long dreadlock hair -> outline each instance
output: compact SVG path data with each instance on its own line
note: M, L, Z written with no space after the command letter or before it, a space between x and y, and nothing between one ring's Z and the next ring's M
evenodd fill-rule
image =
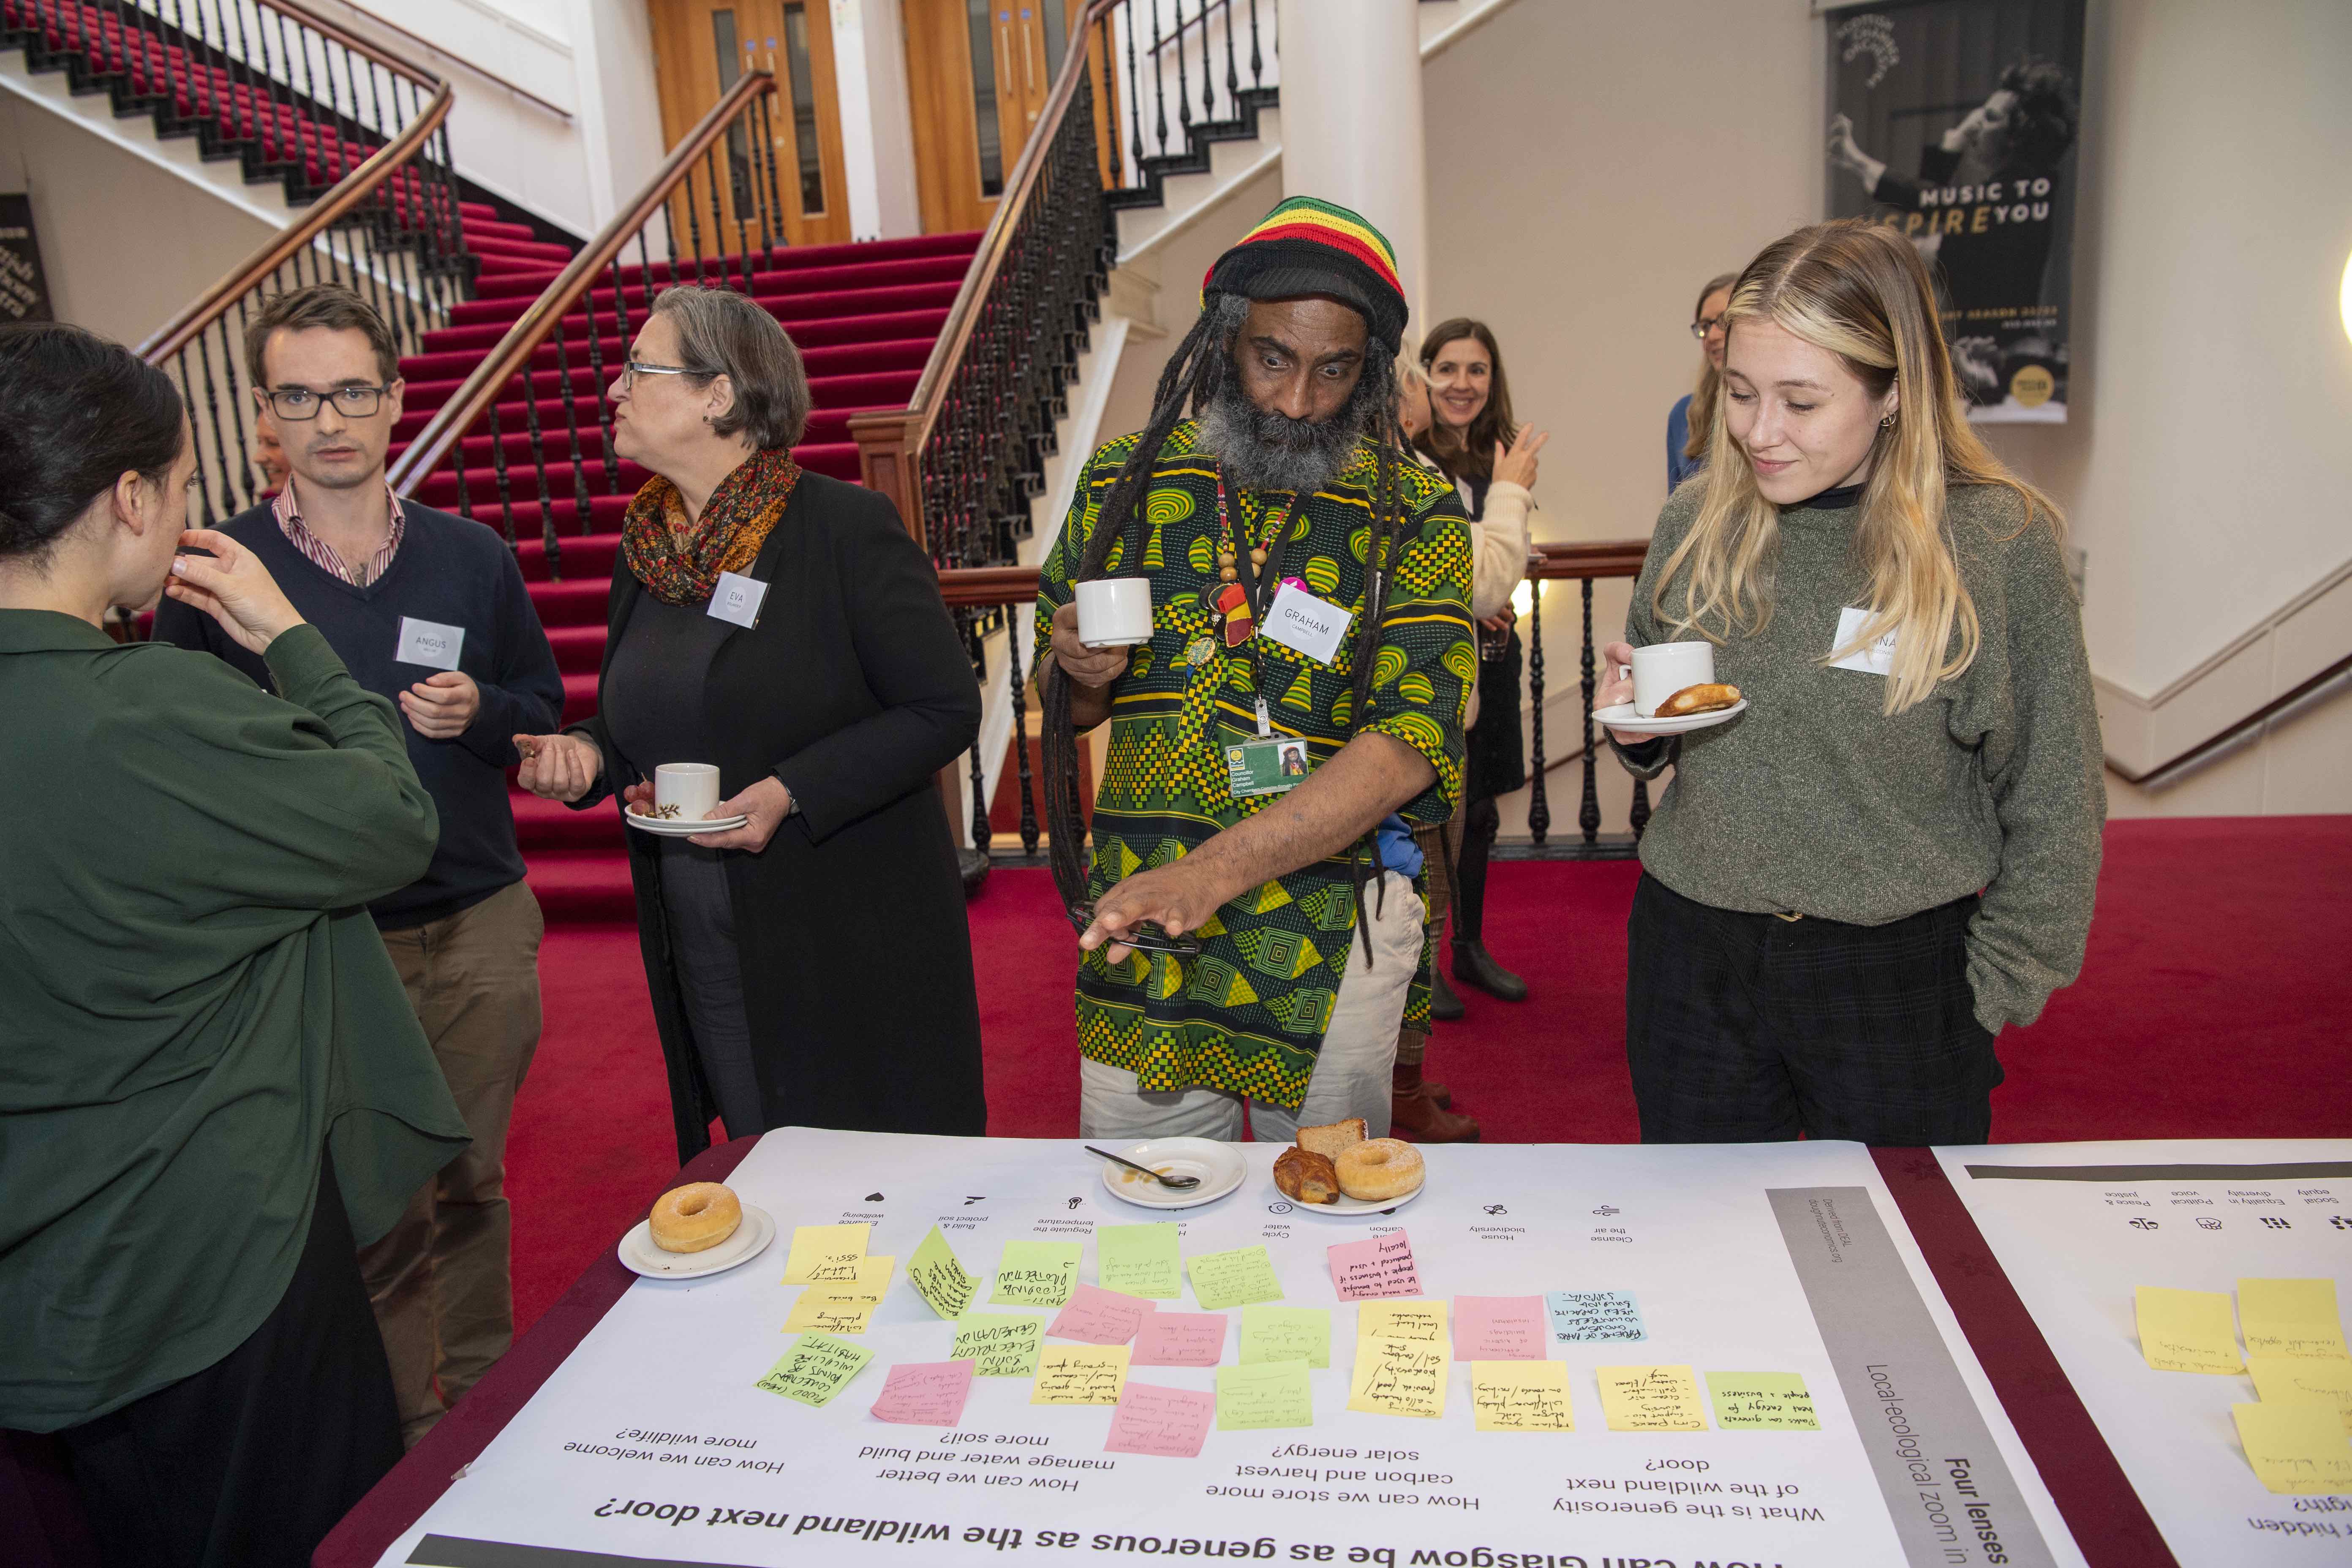
M1218 294L1207 303L1162 370L1150 418L1108 492L1071 577L1072 584L1103 578L1114 546L1140 522L1153 468L1163 447L1188 410L1196 417L1210 407L1234 374L1233 351L1252 301L1237 294ZM1405 514L1399 494L1397 467L1403 455L1399 419L1399 385L1392 350L1369 332L1358 386L1338 417L1353 419L1375 447L1374 521L1366 555L1367 579L1364 610L1355 624L1350 738L1364 721L1393 564L1402 550ZM1082 931L1091 922L1086 890L1088 871L1081 848L1080 780L1070 678L1049 658L1040 674L1043 766L1050 868L1073 927ZM1368 878L1380 875L1378 845L1370 835L1350 854L1351 895L1369 966L1372 955L1362 889Z

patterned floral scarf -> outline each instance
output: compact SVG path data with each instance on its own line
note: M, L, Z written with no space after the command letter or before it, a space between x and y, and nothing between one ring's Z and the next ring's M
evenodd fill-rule
M689 521L677 488L660 475L650 479L633 500L624 518L622 552L629 571L656 599L672 605L700 604L709 599L722 573L745 571L751 565L789 502L802 471L784 448L761 449L725 478L711 494L698 521Z

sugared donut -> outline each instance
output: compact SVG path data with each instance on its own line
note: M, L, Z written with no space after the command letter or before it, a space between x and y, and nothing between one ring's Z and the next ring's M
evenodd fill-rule
M653 1206L649 1218L650 1236L657 1247L672 1253L692 1253L711 1248L727 1240L741 1224L741 1205L730 1188L721 1184L698 1182L666 1192Z
M1416 1191L1424 1183L1424 1164L1421 1152L1410 1143L1391 1137L1360 1142L1341 1152L1333 1162L1341 1191L1351 1198L1370 1202L1384 1202L1401 1198Z

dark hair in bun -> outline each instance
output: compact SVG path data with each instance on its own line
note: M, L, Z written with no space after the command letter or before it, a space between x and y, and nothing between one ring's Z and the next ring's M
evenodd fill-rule
M183 400L166 375L123 347L80 328L58 323L27 323L0 327L0 561L38 557L126 471L161 482L181 452Z

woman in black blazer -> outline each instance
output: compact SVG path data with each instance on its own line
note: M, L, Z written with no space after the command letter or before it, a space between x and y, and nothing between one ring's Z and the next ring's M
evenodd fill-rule
M745 816L742 827L685 838L628 833L644 958L669 1077L681 1161L705 1147L713 1113L733 1137L787 1123L874 1131L979 1135L985 1125L976 997L959 865L933 776L976 740L981 707L970 661L942 602L932 566L882 495L800 469L788 456L812 403L799 353L772 317L747 298L723 289L676 287L659 296L612 389L615 452L655 471L630 507L613 587L597 715L559 735L517 738L524 788L585 808L617 789L627 805L650 811L657 765L695 761L719 768L719 816Z

